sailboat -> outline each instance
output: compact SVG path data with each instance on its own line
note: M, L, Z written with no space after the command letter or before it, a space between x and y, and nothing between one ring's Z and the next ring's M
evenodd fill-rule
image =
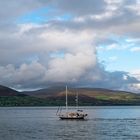
M65 113L61 113L61 110L60 113L58 115L60 119L65 120L70 119L68 120L73 120L77 119L78 120L84 120L87 116L89 114L84 113L83 110L79 110L78 107L78 92L76 98L76 102L77 110L73 112L70 112L68 109L68 98L67 89L67 85L66 88L66 103L65 101L66 107L65 106L66 110Z

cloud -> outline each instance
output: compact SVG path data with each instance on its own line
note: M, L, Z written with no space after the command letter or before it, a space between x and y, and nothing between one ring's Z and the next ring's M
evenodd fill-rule
M140 70L138 69L136 70L134 70L129 73L129 76L136 78L138 81L139 82L129 84L128 87L129 90L134 92L139 93L140 89L140 81L139 83L140 79Z
M108 50L117 49L119 46L116 44L112 44L108 46L107 47L106 49Z
M139 52L140 51L140 47L134 47L130 49L130 51L135 52Z
M102 13L100 12L104 11L106 4L104 1L104 0L97 1L87 0L88 1L81 0L83 1L79 0L71 0L70 2L63 0L56 1L56 0L53 2L56 4L54 4L56 7L57 8L64 12L71 13L77 16L83 16L88 15L93 13L97 14L98 13Z
M45 74L46 69L42 65L37 62L34 62L30 64L23 64L18 68L17 69L14 65L10 64L4 67L5 66L1 66L0 69L1 84L7 85L11 87L20 88L18 89L26 87L27 88L32 88L32 86L33 84L35 89L35 85L39 86L40 83L39 83L41 76L42 78Z
M78 86L87 86L107 88L124 90L128 90L131 85L139 85L139 79L133 75L130 75L126 72L119 71L111 72L105 70L104 66L99 62L96 50L98 45L99 46L104 43L103 50L124 49L131 46L125 46L109 37L113 34L117 36L122 36L126 35L133 39L137 38L139 40L140 36L139 23L140 23L139 16L139 9L138 11L139 4L135 1L125 0L127 1L117 0L113 1L109 0L102 0L98 1L88 0L73 0L69 1L63 0L35 0L37 1L29 0L19 0L21 1L14 0L10 1L4 0L6 1L0 1L0 55L0 83L9 86L19 89L46 87L48 84L61 83L65 83L74 84ZM29 18L29 14L35 17L32 17L24 23L24 19ZM131 52L139 49L133 46ZM117 57L111 57L112 62ZM35 21L34 18L36 19L40 18L39 22ZM135 5L137 8L134 10Z
M84 53L77 53L76 55L68 54L66 54L64 58L57 58L50 61L48 69L46 76L46 79L50 81L67 83L68 82L75 82L73 83L79 82L79 80L82 76L86 74L86 70L87 72L92 66L93 68L96 62L96 56L94 54Z
M138 68L137 70L133 70L131 73L131 76L133 76L139 80L140 80L140 70Z
M138 83L136 84L130 84L129 87L129 91L136 92L134 93L139 93L140 89L140 84Z
M79 82L78 80L92 67L96 64L96 51L95 46L92 46L92 40L93 36L90 35L90 31L78 31L64 30L62 31L58 29L51 29L47 26L25 25L21 25L23 26L17 27L19 32L12 32L13 36L9 36L9 40L10 44L8 43L4 44L0 49L2 54L0 55L1 59L1 64L3 63L0 70L1 76L1 84L6 84L10 86L15 86L15 88L26 88L38 86L39 87L44 85L44 83L48 84L50 82L70 82L68 83L75 82ZM7 53L9 49L11 50L7 58L6 52ZM53 53L57 54L52 56ZM5 74L9 72L9 75ZM30 82L32 84L26 84ZM12 49L9 48L12 47Z

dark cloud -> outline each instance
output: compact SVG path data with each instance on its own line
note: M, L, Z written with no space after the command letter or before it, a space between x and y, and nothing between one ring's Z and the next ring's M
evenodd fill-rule
M103 12L105 10L106 4L103 0L98 1L88 0L84 1L86 0L73 0L69 1L63 0L57 0L59 1L55 1L54 4L56 7L62 11L65 11L63 12L74 14L74 16L77 15L75 16L79 16L83 15L82 16L91 14L95 13L93 14L98 14Z

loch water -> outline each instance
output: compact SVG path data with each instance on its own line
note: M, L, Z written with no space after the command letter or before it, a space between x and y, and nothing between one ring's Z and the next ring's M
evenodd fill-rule
M57 107L0 107L0 140L140 140L140 106L101 106L99 107L79 107L89 114L87 120L60 120L56 115ZM74 110L71 107L70 110Z

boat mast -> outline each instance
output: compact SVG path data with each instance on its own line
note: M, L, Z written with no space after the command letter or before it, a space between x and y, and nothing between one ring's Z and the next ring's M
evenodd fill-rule
M76 105L78 111L78 92L76 92Z
M68 113L68 104L67 91L67 84L66 86L66 113Z

